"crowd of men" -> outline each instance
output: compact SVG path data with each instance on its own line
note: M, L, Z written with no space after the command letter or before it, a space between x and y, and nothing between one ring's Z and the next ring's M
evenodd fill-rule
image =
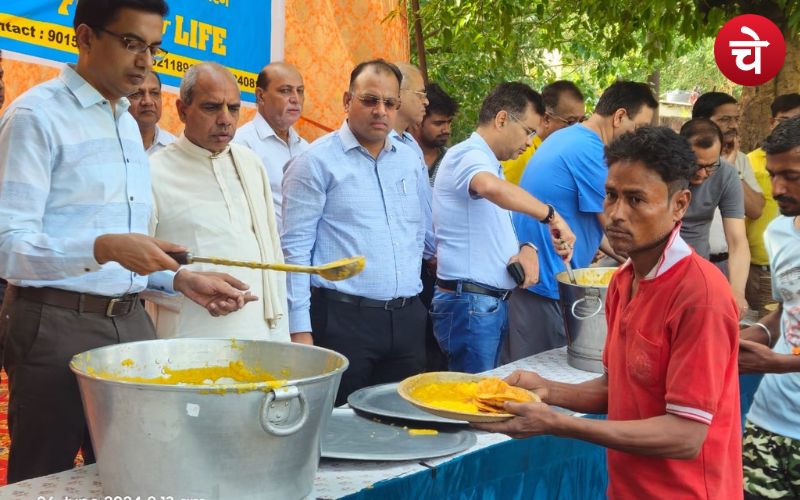
M582 91L569 81L550 82L540 93L521 82L500 83L484 98L475 130L465 141L449 146L450 128L459 108L456 100L412 65L376 59L355 66L342 99L345 117L339 128L309 144L293 129L304 107L304 77L290 63L269 63L257 78L255 119L238 127L241 96L232 72L217 63L199 63L185 72L176 106L184 130L177 138L161 128L161 82L151 65L162 57L162 23L168 7L162 0L79 0L73 19L80 57L56 78L28 90L7 107L0 120L0 274L10 282L0 315L1 359L10 383L9 429L12 441L7 480L13 482L70 468L79 449L88 463L94 458L77 385L67 365L74 354L105 345L154 338L221 336L314 344L341 352L350 360L335 401L342 405L355 390L438 368L474 373L567 344L555 275L566 267L587 268L602 254L621 265L608 290L604 375L578 386L546 380L533 373L513 373L509 382L537 391L544 402L506 406L517 417L482 428L519 437L550 432L607 445L611 496L733 498L745 494L753 498L800 497L800 157L800 94L781 95L773 102L769 137L749 156L739 150L739 105L732 96L714 91L700 96L680 133L650 125L659 103L647 84L620 80L606 88L587 118ZM345 281L328 281L316 275L179 264L169 253L187 251L242 260L317 265L356 254L366 256L365 271ZM738 377L740 371L767 372L748 417L742 451ZM551 411L550 404L585 412L608 413L608 420L579 419ZM739 321L763 318L740 332Z

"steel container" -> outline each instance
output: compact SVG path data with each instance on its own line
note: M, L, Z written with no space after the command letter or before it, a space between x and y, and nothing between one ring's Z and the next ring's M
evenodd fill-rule
M69 366L77 377L95 453L104 495L109 497L233 499L300 499L311 493L320 455L320 436L330 415L342 373L349 364L345 357L333 351L305 345L260 341L180 338L128 343L99 348L75 356ZM226 365L233 361L243 361L247 367L264 370L287 383L276 389L266 383L220 383L213 386L165 385L127 382L104 378L107 374L148 378L161 376L163 367L181 369Z
M603 373L602 354L607 333L607 327L605 309L606 294L608 286L596 284L584 285L571 283L566 271L556 274L559 290L559 302L568 342L567 359L569 365L582 370L599 373ZM575 276L578 283L589 276L595 276L617 269L609 267L574 269Z

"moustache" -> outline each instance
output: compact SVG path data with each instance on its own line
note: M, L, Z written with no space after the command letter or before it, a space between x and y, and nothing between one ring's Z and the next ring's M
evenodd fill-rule
M784 195L776 195L778 196L773 196L774 200L779 203L783 202L784 203L790 203L797 204L799 203L797 199Z

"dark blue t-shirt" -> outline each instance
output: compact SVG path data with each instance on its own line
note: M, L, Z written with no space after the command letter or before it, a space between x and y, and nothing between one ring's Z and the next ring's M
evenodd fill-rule
M559 130L547 138L536 151L527 165L519 185L544 203L552 204L574 232L577 238L571 263L574 268L584 268L590 264L602 241L603 231L596 214L602 212L605 195L605 183L608 171L604 156L604 146L598 134L579 124ZM554 300L558 298L558 287L554 276L565 269L564 263L553 248L548 226L526 215L515 213L513 219L519 242L533 242L539 250L540 282L528 290Z

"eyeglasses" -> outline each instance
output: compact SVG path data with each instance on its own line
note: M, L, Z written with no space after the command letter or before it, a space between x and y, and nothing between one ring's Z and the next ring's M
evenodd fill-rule
M427 92L424 90L403 89L402 89L404 91L410 92L415 94L422 98L427 98Z
M705 169L708 175L710 175L720 168L721 164L721 160L719 158L716 162L707 165L697 164L698 170L698 171L701 169Z
M738 115L732 116L728 115L724 115L715 119L715 121L717 121L726 124L726 125L734 122L737 123L739 122L741 117Z
M536 131L529 128L527 126L523 121L514 114L510 112L506 113L514 120L523 128L527 135L528 140L532 140L536 135Z
M781 123L788 120L792 119L796 117L796 115L794 116L776 116L774 119L776 122ZM1 75L3 73L1 72L0 72Z
M381 102L383 103L387 110L398 110L402 102L399 98L388 97L389 98L382 98L368 94L359 96L352 94L351 95L360 101L365 106L369 108L374 108Z
M571 126L577 123L582 123L587 120L587 116L584 115L579 117L571 117L567 118L563 117L552 111L546 111L546 114L553 118L554 118L564 123L568 126Z
M168 52L156 44L149 45L140 39L128 37L108 30L104 28L95 28L95 29L116 37L123 41L127 50L132 53L139 54L149 51L154 61L162 61L168 54Z

